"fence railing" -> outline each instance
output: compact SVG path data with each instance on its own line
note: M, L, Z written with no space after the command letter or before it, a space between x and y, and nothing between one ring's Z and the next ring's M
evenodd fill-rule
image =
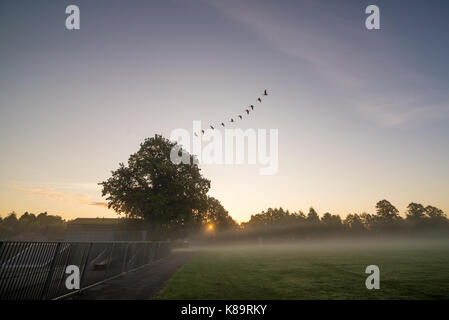
M0 242L0 300L42 300L59 298L87 288L143 266L169 255L171 251L171 246L169 242L8 242ZM79 268L80 282L80 290L71 290L66 287L66 267L73 264Z

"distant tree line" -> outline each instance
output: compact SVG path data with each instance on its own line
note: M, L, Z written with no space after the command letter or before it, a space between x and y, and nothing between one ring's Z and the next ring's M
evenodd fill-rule
M290 212L281 208L277 209L270 208L266 211L251 216L250 220L241 224L241 237L258 237L291 239L312 238L319 238L333 236L370 235L408 235L415 236L420 234L435 235L449 235L449 221L442 210L432 206L424 206L418 203L409 203L404 217L399 216L399 210L387 200L381 200L376 205L376 213L349 214L343 219L338 215L326 213L320 218L312 206L306 215L302 211Z
M177 226L173 225L167 229L163 239L183 239L187 237L197 240L246 240L250 239L281 240L322 239L331 237L372 236L409 236L414 237L422 235L427 236L449 236L449 220L442 210L433 206L424 206L418 203L410 203L407 207L405 216L401 216L398 209L387 200L379 201L376 205L376 213L349 214L343 219L338 215L325 213L320 217L312 206L306 214L301 211L291 212L282 208L270 208L257 214L252 215L249 221L238 224L229 214L218 200L212 197L207 197L203 206L196 214L198 223L189 227L189 233L182 224ZM26 212L19 217L14 212L3 218L0 217L0 240L64 240L67 222L59 216L49 215L45 212L37 215ZM137 222L142 226L143 220L135 218L122 219L127 223Z
M59 216L53 215L49 215L45 212L36 215L32 213L26 212L19 217L13 212L3 218L0 217L0 240L59 240L64 239L66 228L66 221Z
M48 241L64 240L67 229L67 225L70 221L63 220L61 216L53 215L49 215L46 211L37 215L26 212L19 217L14 211L4 218L0 217L0 240L7 240L14 241L18 240L29 241L37 240ZM232 230L237 230L239 227L238 223L231 217L218 200L212 197L207 197L202 208L196 213L198 222L194 225L189 226L188 234L181 223L179 226L173 225L166 229L165 235L155 234L150 234L148 239L184 239L186 235L199 234L206 230L209 225L213 226L214 230L219 230L222 232ZM144 229L148 225L142 218L136 217L134 218L120 218L121 228L126 229ZM154 227L149 230L154 230Z

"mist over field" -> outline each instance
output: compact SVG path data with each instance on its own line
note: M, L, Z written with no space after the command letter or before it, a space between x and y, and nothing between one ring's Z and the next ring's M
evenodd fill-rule
M191 260L178 271L159 295L157 299L252 299L256 300L277 299L287 300L308 299L449 299L449 288L446 284L449 278L449 240L376 239L368 240L355 238L351 240L314 241L297 243L220 245L198 245L194 250ZM368 290L365 282L370 273L366 271L368 266L375 265L380 271L380 290Z

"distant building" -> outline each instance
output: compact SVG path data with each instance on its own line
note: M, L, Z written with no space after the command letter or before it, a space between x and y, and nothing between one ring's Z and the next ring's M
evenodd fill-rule
M68 222L67 227L66 240L69 241L79 242L124 241L144 241L147 237L146 231L134 224L125 224L124 219L110 218L78 218Z

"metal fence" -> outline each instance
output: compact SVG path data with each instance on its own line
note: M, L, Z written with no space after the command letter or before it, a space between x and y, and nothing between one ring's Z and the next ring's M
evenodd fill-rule
M82 290L143 266L169 255L171 251L171 246L169 242L11 242L0 242L0 300L43 300L60 298L77 291L67 289L65 284L67 275L66 270L67 266L74 265L79 267L80 275L80 290Z

